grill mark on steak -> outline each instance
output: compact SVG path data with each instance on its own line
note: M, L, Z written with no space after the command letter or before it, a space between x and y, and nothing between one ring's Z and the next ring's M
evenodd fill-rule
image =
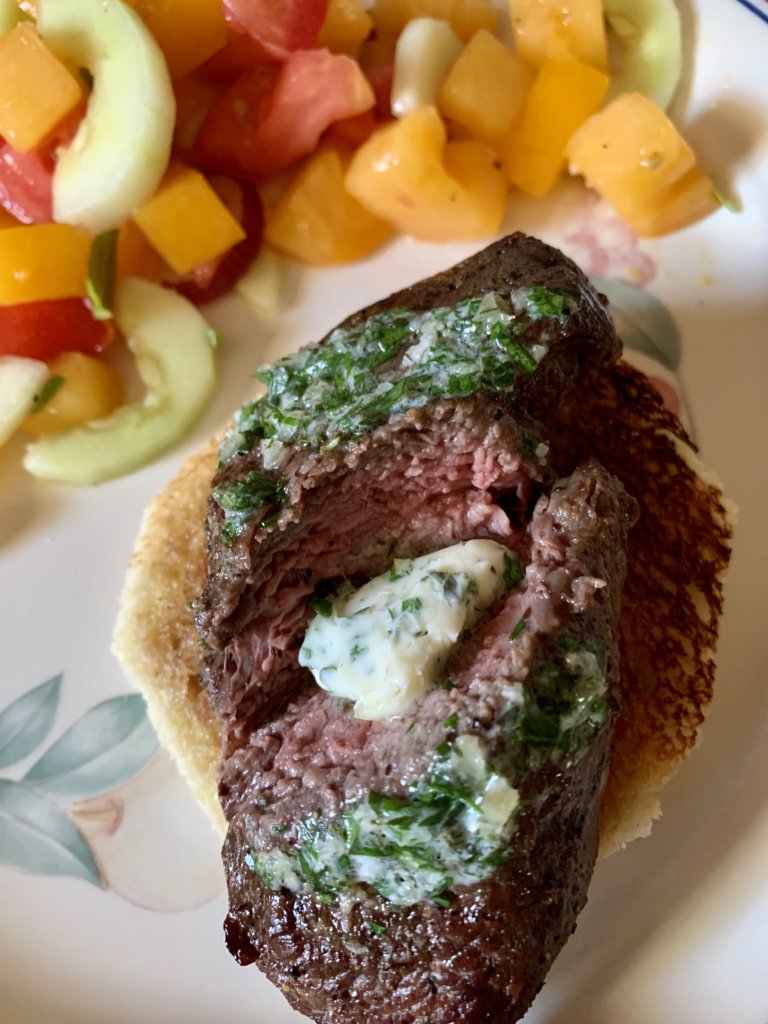
M503 679L528 680L551 658L561 636L600 637L605 646L608 689L613 696L617 680L616 634L626 535L635 510L620 484L597 464L587 463L553 489L551 470L519 455L523 436L547 437L563 396L617 358L620 347L601 300L575 265L544 243L515 234L450 271L405 290L345 321L347 327L372 314L399 306L421 311L494 290L504 294L521 287L565 288L579 295L572 315L560 323L536 372L520 380L513 413L505 397L487 393L445 401L393 418L360 440L327 452L297 449L281 471L289 498L276 521L266 529L253 521L231 545L221 539L221 508L208 503L209 576L196 619L207 651L202 675L221 721L224 741L219 793L230 825L223 850L231 904L225 932L239 962L255 962L284 992L292 1004L321 1024L351 1024L374 1014L387 1024L467 1024L516 1021L526 1011L585 901L596 853L599 797L609 753L612 715L578 764L540 767L525 778L511 857L487 880L457 889L450 908L427 901L398 908L370 888L325 906L311 891L271 891L245 863L251 847L268 841L277 849L289 839L271 831L310 813L329 819L368 789L401 795L423 773L449 715L456 713L458 731L493 737L506 708ZM362 722L316 686L296 658L309 615L307 601L319 582L369 578L387 569L393 556L414 556L478 536L502 542L527 565L525 582L491 609L456 651L450 667L457 689L428 691L414 712L412 734L404 721ZM216 486L262 466L259 450L234 458L213 481ZM508 634L523 616L528 628L512 645ZM491 754L501 763L510 752L498 738ZM377 935L371 920L387 929Z

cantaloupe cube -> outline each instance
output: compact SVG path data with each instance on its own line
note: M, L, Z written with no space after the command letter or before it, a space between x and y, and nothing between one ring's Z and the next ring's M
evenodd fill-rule
M378 37L385 39L396 38L408 22L421 17L427 17L448 21L462 42L467 42L481 27L494 32L497 22L497 14L490 0L376 0L371 12Z
M362 206L347 190L344 180L347 161L333 147L323 147L299 170L268 216L266 239L278 251L310 264L344 263L358 259L377 248L393 234L391 226Z
M24 22L0 37L0 135L17 150L24 152L34 148L52 132L63 118L77 106L83 95L83 84L45 45L31 24Z
M143 234L134 221L129 219L119 229L116 258L116 272L118 280L127 277L137 277L152 281L158 280L161 276L164 266L162 259Z
M573 136L565 149L572 173L581 173L589 185L615 207L619 213L640 236L664 234L678 229L710 213L719 206L710 179L697 167L694 153L662 110L650 100L638 93L623 94L588 120Z
M373 27L373 20L357 0L330 0L328 11L318 39L317 45L328 49L335 53L355 54L363 42L370 34Z
M440 91L438 107L443 115L465 128L475 138L498 145L507 137L534 77L534 72L487 30L481 29L472 38L444 81Z
M598 108L609 86L609 77L585 65L573 61L547 60L540 68L523 105L519 118L506 143L502 153L507 167L511 183L530 195L541 196L551 190L565 166L565 147L573 134Z
M506 195L506 183L498 160L490 149L477 142L462 142L446 145L446 130L435 107L426 107L376 132L354 155L346 177L347 188L368 209L406 234L423 240L442 241L484 238L497 231L503 215Z
M174 80L181 78L202 64L225 46L229 39L229 32L224 16L224 6L221 0L133 0L132 5L141 16L164 53L171 76Z
M516 50L521 59L538 68L546 59L567 59L583 63L602 71L608 71L607 43L602 0L507 0Z
M133 219L151 244L176 273L184 274L221 255L246 236L244 231L203 175L189 168L177 167L171 169L155 195L134 213Z
M59 356L49 364L51 375L63 377L63 383L46 404L23 422L23 430L37 436L64 431L85 422L106 417L123 402L123 381L119 371L101 360L76 352L69 352Z
M91 240L87 233L70 225L58 224L7 227L0 232L0 305L9 305L46 300L84 296Z

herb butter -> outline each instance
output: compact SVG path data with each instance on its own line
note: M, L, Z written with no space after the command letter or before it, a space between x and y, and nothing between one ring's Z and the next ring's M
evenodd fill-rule
M309 625L299 655L299 664L309 668L320 686L335 696L353 700L355 717L373 720L402 715L436 681L460 635L522 575L506 548L491 540L469 540L412 560L396 560L389 572L375 578L357 590L343 591L331 601L315 605L319 612Z

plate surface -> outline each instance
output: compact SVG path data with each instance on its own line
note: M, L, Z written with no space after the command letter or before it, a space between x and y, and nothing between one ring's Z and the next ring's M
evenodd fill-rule
M290 271L284 315L268 323L229 299L210 314L222 334L221 385L213 406L184 446L138 474L88 491L38 485L18 469L19 441L0 454L0 1005L7 1024L162 1024L180 1021L190 1024L284 1024L302 1020L254 970L239 969L224 950L221 931L225 902L217 841L153 736L109 649L123 574L146 503L250 392L255 367L322 334L351 310L466 257L476 246L435 246L399 241L366 262L341 270ZM689 88L676 113L694 147L723 190L740 198L743 213L721 212L694 228L661 241L639 243L610 212L571 184L546 203L512 202L507 227L540 235L575 257L612 297L626 341L688 417L704 455L740 508L719 658L719 685L702 746L670 785L653 836L598 865L586 911L526 1020L530 1024L766 1024L768 1018L768 631L764 623L768 594L768 465L762 445L768 438L768 93L768 2L704 0L684 10L689 52Z

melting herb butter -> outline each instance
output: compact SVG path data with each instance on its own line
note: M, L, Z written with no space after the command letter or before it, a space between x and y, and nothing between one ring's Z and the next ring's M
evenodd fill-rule
M546 352L547 332L539 330L535 343L522 337L528 324L543 318L559 321L570 315L574 295L569 292L536 287L516 290L506 297L496 292L424 312L396 308L375 315L352 327L335 329L323 345L311 345L256 374L268 386L265 397L245 404L236 415L236 425L226 438L221 451L222 464L261 443L266 464L277 465L289 444L328 448L361 437L390 417L444 398L470 395L481 389L513 393L520 376L531 375Z
M405 796L395 797L373 792L328 824L310 819L299 826L299 847L294 855L281 850L251 851L247 859L250 866L270 888L298 891L309 886L323 902L365 883L396 905L409 905L429 897L439 903L447 903L446 891L456 885L467 885L490 875L503 860L520 796L504 777L489 767L481 739L466 734L445 745L435 757L427 773Z
M309 624L299 655L299 664L309 668L320 686L336 696L354 701L354 712L357 718L380 719L401 715L435 682L462 630L471 627L485 609L522 578L522 569L506 548L491 540L469 540L412 560L397 560L390 571L369 581L357 590L342 591L337 597L314 604L318 614Z

